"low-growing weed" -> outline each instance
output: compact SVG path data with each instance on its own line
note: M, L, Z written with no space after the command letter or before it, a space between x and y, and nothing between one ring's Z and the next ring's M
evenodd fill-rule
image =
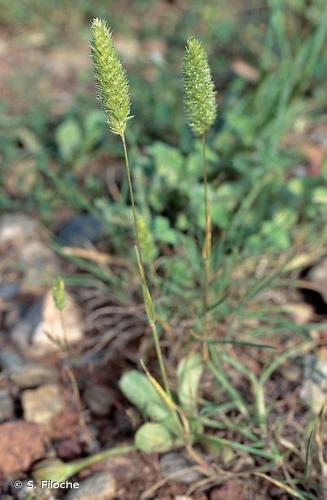
M183 448L213 483L218 470L201 454L218 455L224 464L232 461L237 453L250 455L253 466L248 474L257 474L297 498L313 498L306 485L305 471L307 460L301 449L284 439L278 425L273 425L274 409L267 401L270 380L285 361L303 356L312 348L307 326L297 326L288 317L282 303L264 307L264 295L277 283L281 287L282 280L294 266L295 258L288 231L296 219L291 208L279 205L280 195L292 196L301 204L299 192L303 187L301 180L293 179L276 191L275 177L279 177L283 168L278 145L297 108L292 96L297 87L305 87L321 48L325 27L318 28L315 34L292 58L287 55L276 73L264 78L253 103L243 99L243 109L230 107L223 136L218 135L208 148L207 140L216 119L216 98L206 53L201 43L195 38L188 38L183 64L183 78L187 120L195 135L194 148L187 158L174 147L156 142L147 148L148 155L134 168L134 159L141 160L134 143L131 148L133 161L131 166L127 131L138 117L132 117L129 84L124 68L114 46L111 33L104 21L95 18L92 24L91 51L99 98L105 111L109 128L121 141L135 236L135 260L148 323L156 353L158 368L154 375L142 360L143 371L133 370L124 374L118 384L126 397L143 415L145 422L136 432L133 446L105 451L80 463L39 468L37 477L53 477L58 467L65 477L96 461L113 454L137 449L147 453ZM219 156L219 147L228 147L234 140L233 134L239 134L245 150L234 161L233 168L240 178L238 182L210 182L211 168ZM160 341L166 336L165 324L173 334L173 338L183 355L173 366ZM285 446L293 447L303 469L302 477L292 477L285 464L283 450ZM253 172L245 174L254 137L260 127L263 131L253 164ZM263 240L265 247L271 246L276 259L273 266L259 257ZM157 175L150 180L150 187L146 186L144 172L155 162ZM60 154L68 161L73 153L72 145L66 148L63 141ZM72 122L65 125L75 137L77 145L77 129ZM275 98L268 103L264 96L273 86ZM249 128L250 110L257 109L257 115ZM265 474L265 470L281 473L276 480ZM202 391L201 383L206 379L211 394ZM268 51L264 63L269 66L274 55ZM57 137L58 144L66 137L65 127ZM187 323L177 334L178 325L174 318ZM279 1L277 5L272 23L278 22ZM289 63L293 67L292 77L288 78ZM160 255L164 245L171 250ZM248 358L237 355L249 351ZM233 437L220 436L222 430ZM188 218L181 207L189 209ZM125 205L121 209L130 212L130 207ZM280 25L279 37L285 36ZM271 106L276 111L273 120ZM304 80L299 79L300 69Z

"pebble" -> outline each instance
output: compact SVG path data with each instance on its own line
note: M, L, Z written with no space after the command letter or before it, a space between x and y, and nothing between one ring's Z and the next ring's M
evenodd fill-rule
M24 365L11 368L9 371L9 378L21 389L26 389L35 388L46 383L56 381L58 378L58 372L53 368L49 366L45 366L40 364L29 363L25 363Z
M68 439L63 439L55 443L56 454L58 458L65 460L72 460L77 458L81 456L82 454L82 450L81 446L79 442L75 440L67 438Z
M54 417L65 407L61 395L61 391L60 387L54 384L47 384L33 390L27 390L22 393L22 403L25 421L48 425Z
M61 314L55 307L50 289L46 293L31 306L23 317L11 332L11 339L25 355L35 358L60 349L59 344L65 342L69 345L76 343L82 339L83 333L80 309L71 295L66 292L66 305Z
M1 389L0 392L0 422L5 422L3 421L10 420L14 415L14 402L12 397L7 389Z
M110 473L102 471L95 474L80 482L79 489L71 489L66 496L66 500L108 500L114 498L116 494L116 482L113 476Z
M61 226L57 232L57 239L60 244L67 246L84 246L92 242L94 243L105 236L106 232L105 227L96 217L90 214L81 214L67 221Z
M0 365L3 372L9 371L18 367L22 367L24 365L24 361L22 357L16 352L13 349L5 347L0 348Z
M12 268L15 272L18 269L23 272L19 285L19 290L15 289L15 285L9 283L1 287L0 291L5 300L15 295L19 292L38 295L46 290L52 284L54 279L59 273L59 262L56 255L43 240L45 240L43 228L38 221L24 214L7 214L0 217L0 249L6 250L8 246L11 250L6 252L8 259L8 269Z
M23 389L37 387L46 383L56 381L58 378L58 373L56 369L39 363L26 362L20 355L10 348L2 348L0 351L0 364L2 371L2 375L15 384L18 388Z
M327 305L327 256L318 263L311 268L307 275L307 279L320 288L322 297Z
M0 246L12 244L16 247L20 246L25 242L31 239L34 239L36 235L40 234L40 226L38 222L34 219L24 214L16 213L18 214L5 214L0 217Z
M40 486L36 486L29 483L29 479L24 481L22 481L22 485L20 489L14 488L14 492L17 496L17 500L56 500L56 496L49 489L45 488L41 488ZM13 497L10 498L13 500Z
M172 481L190 484L202 478L202 476L199 472L194 469L194 464L189 461L183 454L176 452L169 452L161 457L160 462L160 466L161 472L163 476L173 476L169 479Z
M39 426L32 423L21 421L4 423L0 425L0 472L6 476L14 473L28 470L33 462L41 458L44 452L44 445L43 434Z
M300 392L300 396L302 400L307 406L311 408L312 412L317 415L320 413L322 406L326 403L327 383L327 360L318 359L314 356L307 356L304 374L304 380Z
M210 500L244 500L246 497L245 492L245 488L244 483L237 479L230 479L225 482L222 486L213 489L210 494Z
M112 406L112 400L110 391L104 387L99 386L94 384L95 385L89 385L84 392L83 396L86 404L91 411L95 416L103 417L109 414Z
M8 301L14 299L19 293L20 289L17 283L7 283L5 284L0 286L0 301Z

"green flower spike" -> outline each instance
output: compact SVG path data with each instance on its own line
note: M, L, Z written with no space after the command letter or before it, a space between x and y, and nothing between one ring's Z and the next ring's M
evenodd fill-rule
M216 116L217 108L215 100L215 90L207 58L207 54L201 43L192 36L187 41L183 63L183 71L185 102L188 121L190 126L196 135L202 136L210 126L214 123Z
M64 283L63 279L59 276L55 279L52 289L52 295L55 305L56 309L60 311L64 309L66 302L65 286Z
M123 135L126 127L127 121L130 117L130 105L129 86L125 71L115 48L113 44L111 32L106 23L102 20L97 18L93 20L91 27L92 36L91 45L91 53L97 85L98 95L107 115L109 128L112 132L121 136Z

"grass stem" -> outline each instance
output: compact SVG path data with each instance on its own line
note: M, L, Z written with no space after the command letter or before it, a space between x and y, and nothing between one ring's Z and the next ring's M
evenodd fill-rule
M210 267L211 245L211 225L210 206L208 192L208 177L206 155L206 149L205 132L202 135L202 158L204 182L204 199L205 221L205 235L204 244L202 252L204 267L203 303L204 310L203 321L203 329L202 352L203 360L207 361L209 356L208 349L208 345L205 339L209 337L208 327L209 301Z
M128 183L132 209L136 243L136 250L140 274L142 283L143 293L150 303L150 308L145 304L147 312L149 324L152 334L158 361L163 382L166 393L170 395L170 390L164 361L160 344L159 337L155 320L154 306L147 282L144 266L144 261L142 257L142 253L138 228L134 194L130 168L127 146L125 137L122 133L121 138L123 146Z

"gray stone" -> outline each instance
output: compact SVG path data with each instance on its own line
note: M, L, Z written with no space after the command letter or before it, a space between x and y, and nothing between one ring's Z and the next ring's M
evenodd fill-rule
M64 344L70 345L82 340L83 334L80 309L70 294L66 293L66 306L60 313L56 308L53 301L51 290L48 290L45 294L32 305L24 316L14 328L11 332L11 339L20 349L24 354L30 357L39 357L59 349Z
M19 293L20 289L17 283L6 283L0 286L0 300L4 301L8 301L14 299Z
M99 416L105 416L109 414L111 409L112 404L112 400L111 395L109 390L104 387L99 386L94 384L95 385L89 385L84 392L83 397L84 395L84 400L88 407L94 415Z
M95 243L106 235L106 229L104 224L96 217L90 214L81 214L65 222L57 232L57 238L60 244L67 246L86 246L91 242Z
M56 381L58 378L58 373L55 369L51 367L33 363L25 363L24 365L13 368L9 371L9 376L12 381L21 389L25 389L37 387L46 383Z
M0 246L11 244L18 247L23 243L29 239L33 239L40 234L40 226L38 222L29 216L22 214L19 213L15 214L5 214L0 217Z
M81 481L79 489L71 489L66 496L66 500L109 500L115 497L116 491L116 482L113 476L110 473L102 471L95 474L82 481Z
M0 350L0 365L2 369L2 376L8 379L21 389L37 387L46 383L56 381L58 378L58 371L50 366L46 366L39 363L26 362L22 357L13 350L8 348L4 348Z
M169 476L170 481L185 483L190 484L202 478L202 475L194 468L194 464L187 459L182 453L174 452L169 452L161 457L160 462L160 468L162 475L166 477Z
M56 496L47 488L42 488L39 486L37 486L33 480L29 479L29 480L22 481L22 485L20 489L15 491L18 500L56 500Z
M29 422L40 424L49 424L54 417L63 409L64 405L61 395L61 391L58 385L52 384L47 384L37 389L31 390L27 390L22 393L22 404L24 412L24 419Z
M7 389L1 389L0 392L0 422L4 422L4 421L12 419L14 415L14 402L12 397Z
M316 285L317 285L324 300L327 304L327 256L321 260L321 261L311 268L307 275L307 279Z
M24 361L22 357L12 349L8 348L1 348L0 351L0 364L1 368L4 372L9 371L18 367L22 367L24 365Z
M304 379L300 391L300 396L303 402L311 409L314 414L318 415L326 401L327 385L327 361L318 359L314 356L308 356L306 360L306 365L304 375Z

